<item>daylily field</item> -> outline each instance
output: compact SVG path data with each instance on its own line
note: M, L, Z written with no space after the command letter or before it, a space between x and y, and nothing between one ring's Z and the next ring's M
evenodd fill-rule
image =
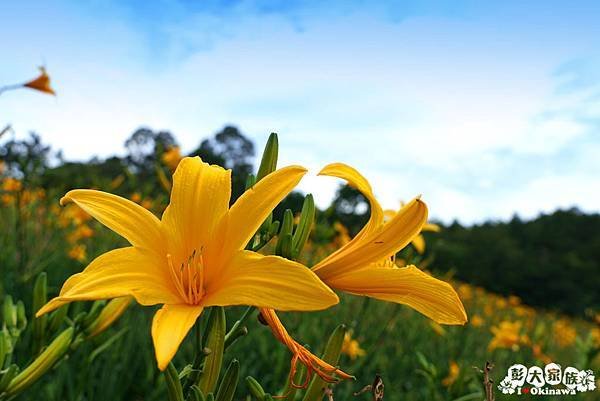
M308 170L301 166L285 166L278 164L278 146L285 146L285 137L265 136L255 165L243 168L204 148L186 158L176 145L155 134L150 152L136 153L120 161L51 165L51 155L38 138L4 144L0 169L0 256L2 308L0 334L0 400L273 400L483 400L495 394L496 399L510 399L497 388L512 364L543 367L551 362L599 371L600 317L594 310L568 315L549 308L533 308L511 293L498 295L457 278L455 272L436 269L440 261L430 243L447 228L428 219L427 195L418 196L394 210L383 210L366 177L351 166L333 161L318 171L321 179L336 182L368 205L367 213L342 215L315 208L313 196L292 192ZM597 391L579 392L573 399L597 400ZM494 365L486 372L486 361Z

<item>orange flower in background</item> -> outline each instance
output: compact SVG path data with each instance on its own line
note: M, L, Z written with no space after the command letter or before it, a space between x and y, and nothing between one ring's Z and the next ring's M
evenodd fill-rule
M492 326L491 331L494 335L488 346L488 350L492 351L498 348L507 348L516 351L520 348L520 345L526 345L530 343L529 336L521 334L522 328L522 322L518 321L514 322L507 321L503 321L497 326Z
M7 192L17 192L21 190L22 188L22 184L20 180L10 177L8 177L3 180L2 185L2 190L6 191Z
M565 319L561 319L556 322L553 326L554 337L557 344L561 347L566 347L572 345L575 341L577 337L577 332L575 328Z
M518 296L512 295L511 295L508 297L508 301L509 305L514 306L518 306L521 304L521 300Z
M109 187L112 191L113 190L117 188L122 185L122 184L125 180L125 176L122 174L121 174L116 177L110 182Z
M349 356L353 361L358 357L366 355L366 351L360 347L360 343L355 339L352 338L352 334L350 332L346 332L344 337L341 352Z
M39 67L40 71L40 75L34 79L22 85L25 87L39 91L47 94L56 95L55 91L52 88L50 84L50 78L46 71L45 67Z
M142 198L141 194L138 192L134 192L136 193L131 194L130 199L132 201L139 204L141 202Z
M425 240L423 235L419 234L410 242L421 256L425 252L426 246ZM427 223L422 226L421 232L440 232L441 230L440 226L431 223Z
M475 327L481 327L485 322L483 318L479 315L473 315L470 321L470 324Z
M91 238L94 234L94 232L89 226L85 224L80 224L73 232L68 235L67 240L69 243L73 244L77 242L78 240L87 238Z
M534 358L546 364L547 364L552 362L552 358L551 358L543 352L541 346L538 344L533 344L532 347L532 351Z
M182 159L182 155L178 146L173 146L168 149L164 154L163 152L162 159L163 163L173 171L175 170Z
M590 335L592 339L594 346L600 348L600 328L596 327L591 330Z
M473 291L471 286L467 284L463 283L464 284L460 284L457 288L457 291L460 297L463 301L468 301L472 299L473 297Z
M9 206L13 204L15 200L15 197L12 195L8 194L4 194L1 196L2 204L5 206Z
M85 261L87 257L86 246L82 244L81 244L73 246L70 250L69 249L68 255L70 259L76 260L80 262L84 262Z
M147 198L141 202L141 206L144 208L149 210L153 208L154 204L155 203L151 200Z
M336 246L341 247L345 245L349 242L350 242L351 238L348 232L348 229L340 222L336 221L333 226L336 232L337 232L337 236L334 238L334 242Z
M460 368L458 364L454 361L451 361L449 365L449 372L447 377L442 380L442 384L443 386L448 387L452 385L458 378L460 374Z

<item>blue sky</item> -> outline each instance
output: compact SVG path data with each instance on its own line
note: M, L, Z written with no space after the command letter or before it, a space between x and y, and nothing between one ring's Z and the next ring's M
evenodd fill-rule
M337 186L337 181L313 176L327 162L340 161L352 164L368 177L385 207L394 207L419 193L429 203L431 216L447 222L456 218L465 223L510 218L515 212L526 218L561 207L577 206L586 211L600 211L600 30L600 2L512 2L228 1L187 2L99 1L1 2L0 84L23 81L36 75L36 65L46 64L58 93L57 99L25 90L0 95L0 126L11 122L18 137L34 130L71 160L124 153L123 141L139 126L171 130L186 151L227 124L235 124L261 147L270 131L280 133L281 164L298 163L309 167L313 175L303 181L302 189L315 193L318 205L327 205Z

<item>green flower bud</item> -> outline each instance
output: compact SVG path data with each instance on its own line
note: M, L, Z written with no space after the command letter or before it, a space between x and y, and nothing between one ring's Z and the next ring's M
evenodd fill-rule
M70 304L67 304L60 307L56 310L50 314L49 319L48 328L50 333L53 333L59 330L65 319L68 313L69 308Z
M4 300L3 307L3 314L4 324L10 329L16 328L17 324L17 312L16 307L14 304L12 296L6 295Z
M293 238L291 234L282 234L278 239L276 247L276 255L281 256L285 258L292 259L292 246Z
M278 155L278 138L276 133L271 133L265 146L261 161L256 178L256 182L260 181L263 178L267 175L276 170Z
M24 304L20 299L17 303L16 307L17 313L17 328L19 332L24 330L26 328L27 324L27 320L25 308Z
M256 181L256 177L252 174L250 174L246 177L245 186L245 190L247 190L251 188L255 185Z
M169 401L184 401L183 391L179 377L178 373L171 361L167 368L164 372L167 388L168 397Z
M45 272L38 274L34 285L33 300L33 312L34 314L47 303L47 276ZM45 333L49 315L45 314L34 319L32 324L33 328L33 336L35 344L35 352L39 351L45 342Z
M198 386L194 385L193 384L190 388L190 393L193 398L193 401L205 401L205 397L204 395Z
M5 336L6 336L4 332L0 330L0 370L4 366L4 362L6 357L8 353L8 347Z
M240 366L239 362L235 359L233 359L227 369L222 379L216 394L215 401L232 401L238 383L239 377L239 370Z
M31 385L36 381L54 365L67 351L73 339L74 329L70 327L57 336L50 344L31 364L15 377L11 381L6 390L6 394L11 395L18 394Z
M206 356L203 370L198 381L198 386L207 397L214 391L222 365L224 345L226 331L226 321L224 307L216 306L211 308L206 331L207 335L204 347L209 348L211 352Z
M90 324L85 327L85 331L88 335L88 339L101 333L114 323L127 310L131 303L131 297L121 297L113 299L101 309L97 315L97 316Z
M106 301L102 300L97 300L93 302L92 306L85 316L85 317L82 322L82 325L87 328L88 327L97 319L106 303Z
M278 240L276 246L276 255L282 256L287 258L291 258L292 254L293 230L293 221L294 217L292 211L289 209L285 209L284 215L279 234Z
M268 235L271 237L276 236L279 231L280 222L278 221L273 221L269 228Z
M0 394L2 394L9 384L17 374L19 369L17 365L15 364L11 364L4 372L0 380Z
M302 209L298 225L293 235L292 254L293 259L297 258L301 252L309 236L314 221L315 213L315 208L313 196L309 193L305 198Z
M263 401L265 396L265 392L263 388L257 380L251 376L247 376L245 380L251 394L259 401Z

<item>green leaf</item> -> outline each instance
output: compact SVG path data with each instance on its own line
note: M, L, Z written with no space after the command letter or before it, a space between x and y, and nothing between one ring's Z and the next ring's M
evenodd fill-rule
M227 369L221 381L218 389L216 394L215 401L230 401L233 399L239 378L239 370L240 366L239 362L235 359L233 359Z
M221 368L222 364L225 338L226 322L224 307L216 306L211 309L207 327L207 333L205 347L212 351L206 357L203 370L200 376L197 384L204 394L212 393L215 389Z
M167 390L169 401L184 401L183 390L179 378L178 373L171 361L167 368L164 372L165 377L167 386Z
M335 367L338 363L343 343L344 337L346 333L346 325L339 325L332 333L328 340L323 354L321 359ZM306 391L303 401L317 401L322 399L324 395L323 389L325 388L326 384L319 376L315 375L311 381Z

